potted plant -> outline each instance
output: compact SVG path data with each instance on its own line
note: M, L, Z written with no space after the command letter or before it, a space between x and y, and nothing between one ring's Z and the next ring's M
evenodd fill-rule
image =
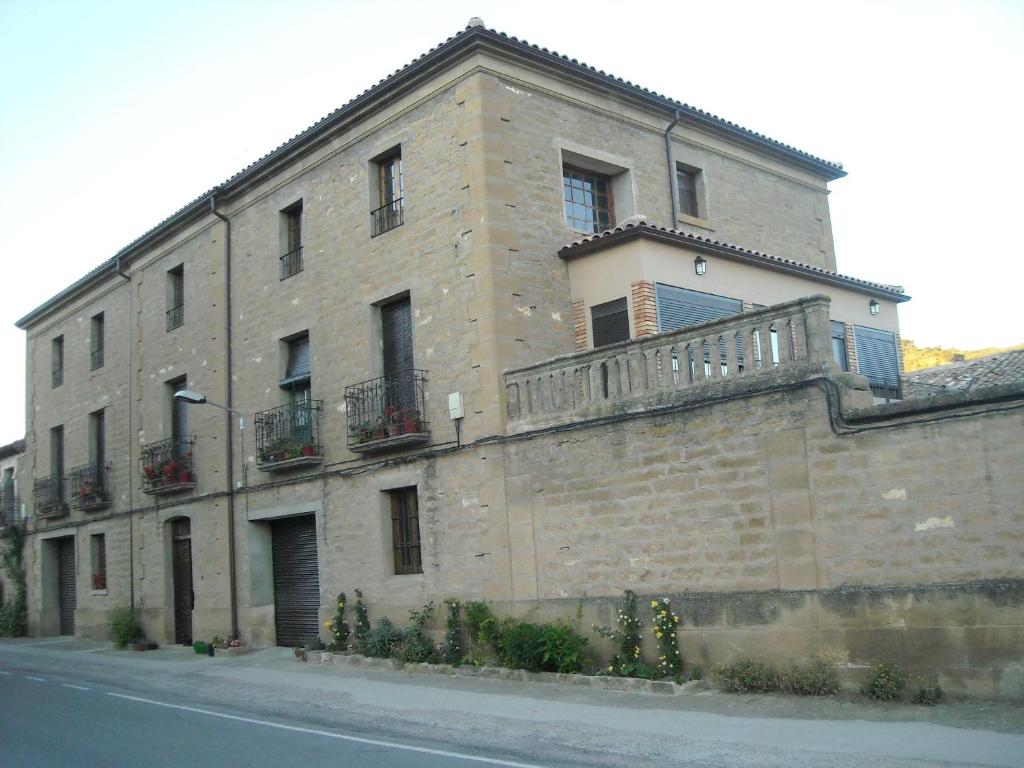
M388 436L396 436L402 434L402 422L401 413L402 409L393 405L389 405L384 407L384 421L386 425Z
M94 573L92 576L92 586L93 590L106 590L106 577L105 573Z
M310 442L303 445L301 450L304 457L313 457L315 450L314 445Z
M179 472L178 477L178 483L192 483L192 476L190 471L184 469Z
M421 431L421 424L418 412L412 408L403 409L402 420L402 434L417 433Z

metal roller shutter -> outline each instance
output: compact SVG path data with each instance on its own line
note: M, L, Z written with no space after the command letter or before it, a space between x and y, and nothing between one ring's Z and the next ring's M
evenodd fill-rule
M894 333L860 326L854 326L854 335L857 358L858 373L867 377L875 395L882 397L899 397L899 368Z
M306 640L319 634L320 587L319 582L315 518L311 515L277 521L272 526L272 548L275 607L275 622L278 646L300 647Z
M58 597L60 620L60 635L74 635L75 631L76 590L75 571L75 540L71 537L60 539L58 545Z
M736 299L684 289L659 283L656 287L656 295L659 333L715 320L742 313L742 302Z
M623 341L629 340L630 332L626 300L625 297L591 307L593 336L593 344L595 348Z
M381 306L383 361L383 371L386 382L386 405L408 408L415 408L416 400L414 374L411 304L409 297Z

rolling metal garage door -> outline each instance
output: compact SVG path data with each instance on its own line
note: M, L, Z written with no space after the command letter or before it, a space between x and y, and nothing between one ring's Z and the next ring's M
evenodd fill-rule
M58 579L58 599L60 619L60 635L74 635L75 627L76 592L75 573L75 541L73 537L59 539L57 556Z
M318 615L320 599L315 518L313 514L279 521L272 524L272 548L276 630L278 645L294 647L302 645L306 640L319 634L319 622Z

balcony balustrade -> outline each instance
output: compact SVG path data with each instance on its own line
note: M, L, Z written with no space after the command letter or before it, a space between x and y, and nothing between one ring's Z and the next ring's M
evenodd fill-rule
M303 249L301 246L280 257L280 280L284 280L303 271Z
M375 237L404 223L404 215L403 198L398 198L385 204L371 212L372 222L372 236Z
M109 467L105 465L89 464L72 469L69 474L70 482L70 502L73 509L84 511L92 511L107 507L112 503L108 485Z
M714 386L729 381L780 376L821 373L822 365L831 362L828 296L810 297L694 326L556 358L530 367L505 372L509 428L512 433L620 412L632 412L712 393Z
M44 518L59 517L67 514L68 510L65 494L66 477L62 475L53 475L35 479L33 491L34 499L34 513L36 518Z
M354 452L365 453L389 451L429 442L430 435L425 416L425 398L426 370L410 369L388 377L381 377L346 387L345 394L348 425L348 448Z
M184 324L184 305L179 305L166 311L166 329L168 332L177 328Z
M104 366L104 347L100 347L90 352L90 370L96 370Z
M194 436L188 435L163 440L143 446L142 451L143 493L157 495L181 492L195 488L196 482L193 461Z
M322 411L322 401L312 400L281 406L256 413L254 419L259 469L266 471L277 471L323 463L323 454L320 438L320 418Z

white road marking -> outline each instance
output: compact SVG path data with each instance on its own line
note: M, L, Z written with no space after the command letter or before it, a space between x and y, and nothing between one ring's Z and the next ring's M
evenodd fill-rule
M101 652L109 649L105 647L98 648L81 650L70 651L76 653L90 653Z
M10 676L13 673L9 672L0 670L0 675Z
M89 691L90 688L82 686L72 684L68 684L60 684L64 687L84 691Z
M54 644L60 644L74 642L76 638L70 637L64 638L57 638L31 643L17 644L21 647L33 647Z
M44 678L31 676L26 675L26 679L27 679L40 682L44 682L46 681Z
M345 735L322 730L287 725L181 705L177 705L144 698L110 692L106 692L106 695L122 699L237 721L295 732L321 736L346 741L394 749L501 766L509 768L544 768L543 766L440 750Z

